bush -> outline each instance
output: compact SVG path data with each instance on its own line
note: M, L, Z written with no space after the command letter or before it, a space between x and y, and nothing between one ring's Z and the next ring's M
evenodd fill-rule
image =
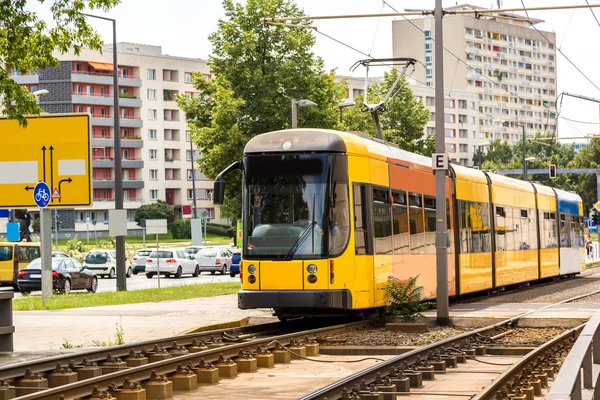
M388 277L388 282L386 288L386 296L389 304L387 308L389 313L393 315L401 318L402 322L415 322L419 319L427 319L421 312L426 310L428 305L421 302L423 287L415 285L419 275L409 278L406 282L394 277Z
M228 232L231 228L230 226L211 223L207 223L206 230L207 234L212 234L220 236L228 236Z
M191 220L187 219L181 219L173 222L170 227L171 232L173 239L191 239L192 234L191 231Z

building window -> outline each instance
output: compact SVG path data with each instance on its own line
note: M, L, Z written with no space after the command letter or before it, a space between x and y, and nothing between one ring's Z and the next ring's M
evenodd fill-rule
M158 170L152 169L149 170L150 180L158 180Z
M467 153L468 151L468 145L466 144L460 144L459 147L459 151L463 153Z
M156 100L156 90L154 89L148 89L147 92L147 96L149 100Z
M152 160L157 160L157 150L153 149L150 149L149 152L149 159Z
M426 43L425 46L426 51L432 52L431 51L431 43Z
M202 217L211 219L214 218L214 208L197 208L197 215L201 216Z
M431 31L425 31L424 33L426 38L430 38L431 36Z
M445 136L448 137L455 137L455 129L445 129Z
M455 101L452 99L445 99L444 102L444 106L447 108L454 108L455 106Z
M195 174L195 180L206 180L206 176L198 170L194 170ZM192 170L188 169L187 172L187 180L191 181L192 179Z
M431 64L432 61L432 57L431 56L427 56L425 57L426 63L427 64Z
M157 130L155 129L149 129L148 131L148 135L149 139L156 140L157 138Z
M155 80L156 78L156 70L154 69L148 69L147 72L147 79L151 80Z
M203 200L212 200L213 189L196 189L196 199ZM187 192L187 199L189 200L193 200L193 189L188 189Z
M192 78L192 73L188 72L185 72L184 75L184 79L185 83L193 83Z
M448 152L455 153L456 151L456 145L454 144L446 144L446 149Z
M445 122L454 123L455 121L455 115L451 114L445 114L444 116L444 120Z
M154 189L153 189L149 191L149 196L150 200L157 200L158 198L158 190Z
M148 112L148 116L149 120L156 120L157 118L157 110L155 109L149 109Z

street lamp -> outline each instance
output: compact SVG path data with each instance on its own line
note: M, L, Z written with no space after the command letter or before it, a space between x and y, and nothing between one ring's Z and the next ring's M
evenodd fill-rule
M340 123L344 122L343 121L343 111L342 113L343 108L352 107L354 107L356 103L352 100L349 100L347 101L340 102L336 105L338 105L340 113Z
M117 47L116 34L116 20L111 18L104 17L83 13L85 16L112 22L113 34L113 77L114 123L114 151L116 156L114 157L115 171L115 210L123 210L123 197L122 162L119 113L119 95L118 72ZM116 258L117 280L116 285L117 291L127 291L126 281L125 258L125 236L116 236Z
M292 113L292 129L298 128L297 127L297 107L302 107L317 106L317 104L307 99L303 99L299 100L291 99Z
M522 131L522 157L523 171L522 179L527 182L527 174L526 151L526 139L525 126L520 124L518 124L512 121L507 121L500 119L494 119L494 121L498 121L503 123L505 125L510 125L516 127L521 127Z

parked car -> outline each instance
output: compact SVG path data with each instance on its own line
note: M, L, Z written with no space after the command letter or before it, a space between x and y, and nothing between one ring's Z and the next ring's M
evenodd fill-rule
M204 248L208 247L206 246L189 246L184 248L185 252L190 255L195 259L197 252Z
M52 257L63 258L69 258L68 254L65 254L67 253L57 251L53 251L52 253Z
M236 275L240 273L240 265L242 257L241 258L241 253L239 250L235 250L231 258L231 263L229 272L231 277L235 277Z
M208 247L199 251L196 256L196 261L199 265L200 271L210 271L212 275L218 271L222 275L229 272L229 267L232 263L231 260L232 254L229 249L217 247Z
M190 274L195 277L199 276L200 272L199 268L195 260L183 249L167 248L169 249L162 249L157 252L156 250L149 255L146 261L146 276L150 279L159 273L169 278L172 274L175 278L179 278L183 275Z
M67 294L72 290L86 290L90 292L96 292L98 285L98 279L95 272L87 268L75 259L67 257L66 258L52 257L52 266L53 288L63 293ZM41 290L41 258L37 258L27 265L27 267L21 270L18 275L18 287L22 294L28 294L35 290Z
M86 254L83 263L87 268L95 272L99 276L101 277L116 278L116 250L109 250L99 249L97 250L92 250ZM129 277L132 275L132 269L129 261L125 259L126 265L126 276Z
M132 272L135 276L140 272L145 272L146 260L153 250L154 249L148 248L137 250L136 255L132 259L131 265L133 269Z

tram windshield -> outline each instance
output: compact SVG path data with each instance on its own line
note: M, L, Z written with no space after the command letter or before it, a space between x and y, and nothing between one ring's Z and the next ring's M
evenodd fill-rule
M244 258L266 258L282 260L316 258L321 258L327 255L326 240L326 204L329 169L331 159L329 155L317 154L289 154L285 155L254 156L246 158L245 193Z

